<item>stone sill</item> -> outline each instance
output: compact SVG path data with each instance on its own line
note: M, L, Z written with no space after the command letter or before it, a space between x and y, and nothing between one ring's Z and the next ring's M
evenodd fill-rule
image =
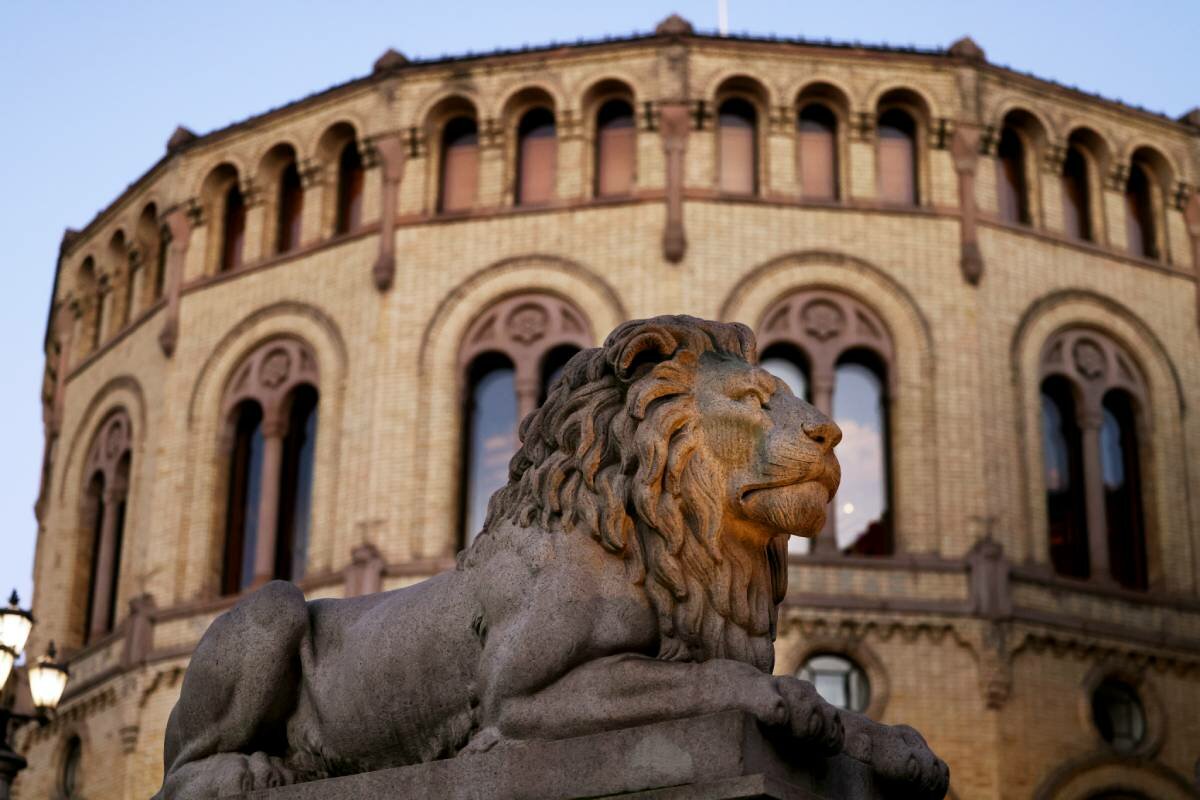
M787 758L750 715L738 711L609 731L565 740L514 743L485 753L253 792L235 797L245 800L380 800L425 797L447 800L557 800L617 796L660 800L758 798L766 800L887 800L905 797L904 790L879 786L868 767L843 755L827 758L816 756Z

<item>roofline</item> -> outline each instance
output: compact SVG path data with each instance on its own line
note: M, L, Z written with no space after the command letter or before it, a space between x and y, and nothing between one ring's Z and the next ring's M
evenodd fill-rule
M76 242L81 242L120 205L129 194L152 178L173 158L294 110L406 73L500 58L536 57L567 50L572 51L671 40L726 44L778 45L819 49L943 59L1049 86L1087 100L1139 115L1159 123L1165 123L1186 133L1200 136L1200 129L1162 113L1153 111L1003 65L960 57L942 47L928 48L804 38L746 34L724 35L710 31L678 34L647 32L527 46L403 61L374 72L345 81L208 132L165 153L144 173L132 182L110 203L95 214L73 241L60 249L60 261L75 251Z

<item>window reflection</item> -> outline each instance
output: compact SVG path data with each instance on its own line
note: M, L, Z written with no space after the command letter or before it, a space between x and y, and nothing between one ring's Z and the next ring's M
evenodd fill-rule
M1085 579L1090 573L1087 533L1084 478L1082 472L1082 438L1076 416L1075 401L1070 385L1063 379L1055 377L1044 381L1041 394L1042 416L1042 436L1047 509L1051 559L1058 574Z
M254 401L245 401L236 410L235 434L230 477L230 487L227 514L227 535L222 590L224 594L235 594L247 588L253 580L255 551L258 531L258 510L261 493L261 476L264 447L262 427L263 416L261 407Z
M870 686L865 672L855 663L844 656L833 654L818 654L807 659L798 674L799 678L811 682L824 700L837 708L861 713L867 708L870 698Z
M833 417L844 435L836 451L842 467L842 481L834 500L838 545L840 549L866 555L889 554L892 550L892 536L888 493L887 420L886 400L880 367L864 354L853 354L837 366L833 402Z
M1000 217L1007 222L1029 224L1029 215L1025 171L1025 153L1024 146L1020 137L1012 127L1005 127L1002 132L997 151L997 198Z
M810 104L801 110L798 122L799 133L801 192L807 198L831 200L837 198L837 180L836 137L837 119L829 108L821 104Z
M338 199L335 231L340 234L351 232L361 226L361 221L365 172L357 142L351 140L344 147L339 158L338 185Z
M1105 496L1105 505L1111 570L1114 578L1125 588L1144 589L1148 586L1147 562L1137 434L1133 401L1126 392L1112 391L1104 397L1102 426L1100 433L1101 465Z
M596 196L616 196L628 194L632 190L636 152L636 132L632 107L625 100L612 100L602 106L597 115L596 158Z
M1064 160L1062 176L1062 189L1064 213L1064 230L1072 238L1090 241L1092 238L1090 220L1090 196L1087 163L1079 147L1071 145Z
M478 181L478 164L479 160L478 129L474 117L460 116L449 121L444 128L442 146L442 167L440 201L440 211L451 212L468 210L474 206Z
M557 157L556 122L553 112L547 108L537 108L528 112L522 117L518 130L518 180L516 203L522 205L544 203L553 199L555 192Z
M502 356L489 355L478 358L471 368L466 413L468 421L466 486L463 531L464 546L469 545L482 528L490 496L507 482L508 464L517 448L517 414L515 372L512 363Z
M890 109L881 114L878 121L878 174L880 199L885 202L908 205L916 205L917 201L916 125L911 116L900 109Z
M287 434L285 439L280 500L275 577L286 580L297 580L303 576L306 564L311 522L311 500L317 425L317 392L311 386L300 386L293 394Z
M750 195L755 193L757 188L757 115L754 106L745 99L733 98L722 103L718 113L719 189L725 193Z

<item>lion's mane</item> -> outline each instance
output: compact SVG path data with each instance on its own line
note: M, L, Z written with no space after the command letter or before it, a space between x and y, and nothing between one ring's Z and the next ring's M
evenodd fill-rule
M631 580L643 586L660 622L660 658L674 660L729 658L769 666L773 660L772 631L776 598L767 554L728 547L721 537L723 509L728 500L723 479L700 443L699 412L693 393L701 355L712 352L755 363L755 339L748 327L677 316L627 322L612 332L602 347L582 351L570 359L543 406L525 418L519 429L522 445L511 461L508 484L491 497L480 546L490 529L504 520L529 528L587 533L624 562Z

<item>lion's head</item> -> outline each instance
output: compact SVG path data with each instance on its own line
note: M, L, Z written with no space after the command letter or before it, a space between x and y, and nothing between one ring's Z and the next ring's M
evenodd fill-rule
M842 435L834 423L757 365L753 333L744 325L719 323L683 316L665 316L621 324L600 347L581 352L570 359L543 406L523 420L520 430L522 445L510 464L510 482L492 497L484 531L503 518L520 525L587 533L624 560L634 581L642 584L660 619L661 658L701 660L725 656L770 668L775 608L786 588L786 540L789 535L812 536L819 531L841 474L832 450Z

